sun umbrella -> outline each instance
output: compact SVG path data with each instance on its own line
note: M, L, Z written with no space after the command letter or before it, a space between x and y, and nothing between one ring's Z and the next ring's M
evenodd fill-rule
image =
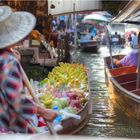
M109 22L109 19L106 17L102 15L98 14L91 14L89 15L88 15L83 18L83 22L88 22L86 23L90 22L94 22L93 23L95 22L97 23L104 22Z
M109 19L112 19L113 17L111 14L106 11L95 11L90 14L97 14L102 15Z

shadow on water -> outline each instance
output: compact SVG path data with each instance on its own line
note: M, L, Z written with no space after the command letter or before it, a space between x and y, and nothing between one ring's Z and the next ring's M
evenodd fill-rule
M77 50L75 54L72 58L74 62L85 64L86 66L90 68L91 72L90 79L91 91L93 102L93 113L86 127L79 132L78 135L85 135L106 137L107 136L119 137L140 138L140 123L138 126L138 122L133 118L124 113L118 105L114 104L113 105L111 101L109 98L107 89L105 83L104 68L103 57L110 55L108 49L104 46L103 45L100 49L98 54L86 53L81 52ZM118 53L125 53L131 50L128 48L126 49L115 49L113 50L113 54Z

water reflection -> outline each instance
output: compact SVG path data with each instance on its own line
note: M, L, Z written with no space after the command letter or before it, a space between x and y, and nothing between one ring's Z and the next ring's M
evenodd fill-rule
M77 50L73 58L73 61L80 63L82 63L89 67L91 71L90 80L91 88L91 92L93 100L93 113L86 127L77 134L81 135L100 136L107 137L105 136L121 137L140 138L140 124L133 118L124 113L118 105L114 105L110 100L108 94L109 94L106 87L105 83L104 68L103 57L110 55L108 50L105 46L101 46L99 54L85 53L78 51ZM118 53L127 53L132 50L130 48L122 49L114 48L113 50L113 54Z

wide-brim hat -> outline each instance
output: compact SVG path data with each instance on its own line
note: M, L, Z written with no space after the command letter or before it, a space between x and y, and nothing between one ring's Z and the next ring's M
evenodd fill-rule
M31 31L32 31L35 26L36 22L36 20L35 16L28 12L12 12L12 9L8 6L0 6L0 49L3 49L15 44L22 40L27 36L28 36Z

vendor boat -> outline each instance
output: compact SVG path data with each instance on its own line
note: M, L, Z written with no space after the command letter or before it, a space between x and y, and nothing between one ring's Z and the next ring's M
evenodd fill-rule
M109 67L110 61L110 57L106 57L105 59L104 57L105 71L105 76L106 84L110 93L109 95L112 101L120 105L121 108L127 113L135 118L136 118L136 120L140 121L140 86L137 87L137 76L136 67L132 66L128 66L115 68L111 69ZM112 57L115 58L120 59L124 57L124 55L117 55Z
M99 49L101 44L99 43L101 42L99 37L97 36L93 38L92 39L92 35L89 33L82 33L82 32L80 33L84 35L81 35L80 40L80 49L84 52L88 52L97 53Z
M100 41L96 39L92 40L82 41L80 43L80 47L83 52L90 52L97 53L100 47Z
M120 105L121 108L127 113L135 118L136 118L136 120L140 121L140 86L139 77L140 71L139 73L140 68L138 66L138 71L137 73L137 68L133 66L122 67L110 69L109 66L112 62L111 46L108 38L108 46L110 49L110 57L108 57L104 58L105 70L105 76L106 84L110 93L111 94L109 94L112 101ZM140 1L129 1L128 3L121 11L112 21L112 22L116 23L120 22L121 23L131 23L136 24L140 23L138 21L139 16L137 16L138 11L139 13L140 7L139 9L140 3ZM124 57L124 55L117 55L112 57L119 59L120 59ZM134 10L129 10L132 9Z
M62 134L74 134L78 132L88 123L90 116L92 113L92 108L91 99L89 99L89 100L77 114L77 115L81 116L81 119L79 120L73 118L69 118L67 119L62 121L62 125L63 129L57 133Z
M48 74L48 78L45 79L39 84L43 86L41 87L50 87L50 91L49 89L45 90L45 88L43 92L36 94L40 96L39 98L40 102L45 103L45 100L46 102L49 95L53 101L48 105L47 103L47 106L53 108L57 106L60 109L59 112L62 116L62 120L60 121L63 129L60 130L56 133L61 134L74 134L81 130L88 122L91 114L92 114L92 99L90 93L89 74L89 70L83 71L81 70L80 72L78 69L77 78L77 82L78 82L81 78L80 87L82 88L77 88L79 87L78 83L76 87L76 81L72 84L72 81L69 79L68 81L68 76L69 78L74 76L76 71L73 70L76 69L75 66L78 67L83 66L78 64L58 63L61 65L57 67L56 67ZM71 83L70 87L66 87L67 83L65 86L65 80L69 83ZM59 89L54 86L57 85L58 80L60 85L59 90L56 90ZM67 101L67 103L66 104L62 102L62 99L66 99ZM71 111L73 112L66 110L69 108L74 108L71 110L75 110L76 111ZM40 94L42 93L46 93L45 96ZM60 82L58 77L62 77ZM86 78L86 85L84 81L85 81ZM87 77L87 78L84 77L84 75ZM75 109L77 108L78 109L77 111ZM63 73L64 75L63 77L62 75ZM82 77L84 78L82 79L81 79ZM54 82L55 84L55 85L53 84ZM72 64L72 68L71 66ZM51 88L52 86L52 90Z
M81 130L88 122L92 113L92 99L90 93L90 88L89 90L88 99L86 103L85 104L77 114L79 117L80 115L80 119L76 120L78 119L72 118L71 117L69 118L61 121L63 122L61 122L63 129L57 133L60 134L68 134L70 135L75 134Z

